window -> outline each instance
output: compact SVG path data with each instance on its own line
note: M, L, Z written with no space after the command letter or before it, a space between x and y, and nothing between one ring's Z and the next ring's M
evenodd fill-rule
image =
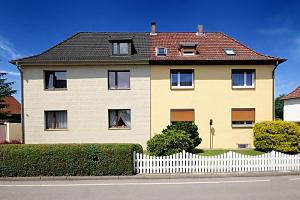
M45 71L45 89L50 89L63 88L67 88L67 72L65 71Z
M178 122L194 122L194 109L171 109L170 118L171 123Z
M251 127L254 125L255 121L255 109L253 108L233 108L232 111L232 127Z
M227 56L228 55L236 55L233 49L231 49L227 48L229 49L224 49L224 50Z
M181 51L183 56L191 56L195 55L195 50L196 52L195 47L182 47Z
M127 43L113 43L113 55L127 55L129 51L129 44Z
M46 129L67 129L67 111L45 111L46 125Z
M175 89L178 88L193 88L193 78L194 70L190 69L191 70L171 70L171 88Z
M113 109L115 110L110 110L108 111L109 117L109 128L130 128L131 126L131 111L128 109L123 109L119 110Z
M130 71L108 71L108 79L109 89L130 89Z
M232 72L232 87L235 88L254 88L254 84L255 70L247 70L233 69Z
M160 48L156 48L156 55L159 56L166 56L167 54L167 49L165 48L158 47Z

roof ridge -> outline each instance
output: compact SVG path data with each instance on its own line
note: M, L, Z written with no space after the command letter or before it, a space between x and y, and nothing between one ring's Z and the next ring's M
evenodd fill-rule
M258 52L242 43L234 38L231 37L223 32L220 32L220 33L229 39L230 39L235 42L246 48L251 51L261 56L262 56L274 59L280 59L280 58L267 55L266 55L262 53Z
M44 54L48 52L58 46L68 41L81 33L82 32L78 32L70 36L64 40L62 40L62 41L47 49L38 54L34 55L21 58L20 59L25 59L32 58L43 55ZM9 62L13 64L17 62L19 59L15 59L10 61Z
M297 96L293 96L293 92L294 93L299 90L300 90L300 84L299 86L294 89L294 90L283 97L280 99L284 100L298 98L300 98L300 95L299 97Z

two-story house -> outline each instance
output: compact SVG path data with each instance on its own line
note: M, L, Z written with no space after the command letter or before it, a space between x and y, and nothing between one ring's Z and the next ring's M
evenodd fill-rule
M215 148L234 148L253 147L252 128L255 122L274 119L274 72L277 66L286 60L260 54L222 33L215 33L203 32L202 26L198 26L198 30L194 32L156 32L156 23L152 23L150 33L79 33L62 42L39 55L12 61L21 70L22 78L23 127L25 143L69 143L92 142L102 143L123 142L140 143L145 147L147 140L156 133L160 133L167 125L180 121L194 122L199 128L200 135L203 140L200 146L205 149L211 146Z
M83 32L78 33L46 51L38 55L12 61L20 69L22 77L23 130L25 143L121 143L125 142L145 144L149 138L150 122L150 74L148 46L149 33L97 33Z
M152 24L152 31L150 35L151 100L151 135L159 132L168 124L179 121L191 121L198 125L199 132L203 140L201 146L206 148L210 147L217 148L253 148L253 132L252 128L255 122L274 119L274 72L278 64L283 63L285 59L262 55L224 34L219 32L203 32L203 28L200 24L196 32L156 32L156 24Z

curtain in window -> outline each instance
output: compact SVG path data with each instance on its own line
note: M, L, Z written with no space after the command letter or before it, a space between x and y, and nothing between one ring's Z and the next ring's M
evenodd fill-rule
M54 124L53 119L53 112L46 112L46 129L50 129L55 127L52 127L53 122Z
M128 128L129 127L131 126L131 121L130 117L131 118L130 114L130 110L123 110L119 112L120 117Z
M56 128L61 129L66 129L67 127L67 112L65 111L60 111L56 112Z
M53 89L54 87L54 74L50 74L49 76L48 83L48 87L46 88L50 89L49 88Z
M109 127L116 127L117 123L117 118L116 111L112 110L110 111L109 112Z

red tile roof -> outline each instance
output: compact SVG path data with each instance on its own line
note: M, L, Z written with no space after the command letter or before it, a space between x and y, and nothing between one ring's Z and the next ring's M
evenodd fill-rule
M282 98L284 100L291 99L300 98L300 86L298 87L293 91L287 95Z
M157 35L150 36L150 61L174 60L205 61L237 61L235 60L246 61L250 60L253 61L274 61L274 64L277 60L280 63L286 61L284 59L268 56L258 53L223 33L219 32L208 32L198 36L195 32L158 32ZM196 55L192 56L182 56L179 49L181 42L197 42L196 51ZM156 56L156 47L162 47L167 48L167 56ZM225 48L233 49L236 55L226 55L224 51Z
M6 108L2 109L1 108L1 112L7 112L11 114L21 114L21 105L13 96L9 96L4 98L4 104L8 105L7 106Z

